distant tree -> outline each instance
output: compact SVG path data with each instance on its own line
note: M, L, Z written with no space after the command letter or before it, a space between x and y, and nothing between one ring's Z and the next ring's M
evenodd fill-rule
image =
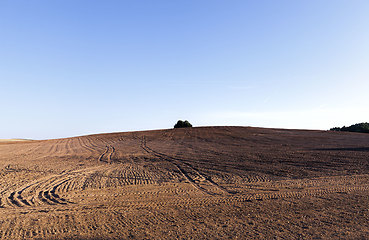
M354 132L369 133L369 123L365 122L366 123L360 123L352 125L348 127L344 126L342 128L336 127L329 129L332 131L339 131Z
M183 121L182 120L178 120L178 121L174 126L174 128L183 128L192 127L192 123L191 125L187 120Z

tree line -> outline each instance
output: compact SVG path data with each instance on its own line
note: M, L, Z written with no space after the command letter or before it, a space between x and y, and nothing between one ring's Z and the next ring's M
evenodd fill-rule
M369 133L369 123L367 122L363 122L365 123L359 123L346 127L347 126L340 127L336 127L329 129L332 131L339 131L352 132Z

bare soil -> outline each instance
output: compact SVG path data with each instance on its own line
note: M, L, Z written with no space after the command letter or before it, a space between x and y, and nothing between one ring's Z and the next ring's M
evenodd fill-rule
M61 139L37 141L0 141L0 239L6 239L369 239L369 134L317 131L270 129L239 127L205 127L195 128L104 134Z

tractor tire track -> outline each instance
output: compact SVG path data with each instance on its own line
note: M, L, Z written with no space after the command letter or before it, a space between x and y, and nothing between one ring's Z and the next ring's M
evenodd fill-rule
M114 147L110 145L106 145L105 147L105 151L99 156L98 161L99 162L107 162L105 163L111 164L112 162L112 157L115 152L115 148Z
M69 201L59 196L60 193L64 193L73 190L74 185L70 186L71 182L75 183L79 179L89 174L94 171L94 168L90 169L85 169L68 172L61 174L53 175L46 177L38 179L17 189L13 191L9 191L6 195L5 199L1 199L2 207L25 207L36 206L46 204L51 205L60 204L64 205L72 202Z
M229 194L229 192L214 182L209 178L202 174L196 169L189 164L166 155L156 151L147 146L146 139L143 135L141 142L141 147L148 153L157 157L162 160L172 163L181 173L194 187L207 194L212 195L216 195Z

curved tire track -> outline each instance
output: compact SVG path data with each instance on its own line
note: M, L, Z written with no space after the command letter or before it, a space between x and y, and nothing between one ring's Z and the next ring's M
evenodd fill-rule
M230 194L225 188L221 187L206 176L202 174L196 169L189 164L164 154L156 151L147 146L146 138L144 135L141 140L141 145L142 149L148 153L157 157L162 160L172 163L188 181L192 185L196 188L205 193L211 195L219 195Z

